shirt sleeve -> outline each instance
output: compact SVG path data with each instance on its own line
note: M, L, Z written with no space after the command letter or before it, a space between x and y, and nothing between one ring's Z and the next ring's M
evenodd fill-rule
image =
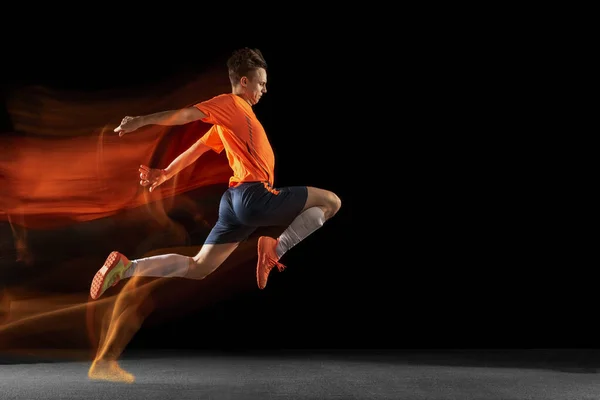
M215 125L208 130L200 139L201 142L211 149L217 153L221 153L224 148L221 138L219 134L219 128Z
M200 120L204 122L222 126L228 129L231 129L231 122L232 116L235 111L233 100L228 95L219 95L207 100L194 105L207 116Z

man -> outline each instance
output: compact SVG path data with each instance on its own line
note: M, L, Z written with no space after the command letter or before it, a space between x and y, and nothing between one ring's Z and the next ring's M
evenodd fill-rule
M193 279L203 279L221 265L239 245L261 226L288 226L277 239L262 235L258 241L258 259L256 273L258 287L264 290L270 272L275 265L281 272L285 267L279 261L285 253L321 226L339 211L342 202L332 191L306 186L274 188L274 154L264 129L251 108L267 93L267 65L259 49L242 48L234 51L227 62L232 91L186 108L136 117L126 116L115 130L121 136L147 125L180 125L199 120L214 125L199 140L164 169L155 169L140 165L140 184L151 191L197 160L201 155L210 150L219 153L224 150L233 173L229 181L229 185L220 202L218 219L197 255L192 257L175 254L167 254L133 260L116 251L111 253L93 279L90 290L91 299L97 299L109 288L123 279L135 276L162 277L179 277Z
M222 196L217 221L197 255L193 257L176 254L165 254L133 260L114 250L93 278L90 290L91 299L97 299L109 288L121 280L135 276L158 277L180 277L192 279L202 279L218 268L248 236L261 226L288 226L277 239L265 236L258 237L257 287L264 290L271 269L276 266L281 271L285 267L278 261L286 252L316 230L339 211L341 202L337 195L327 190L304 186L274 188L274 154L262 125L251 109L267 91L267 65L259 49L242 48L233 52L227 63L232 89L231 93L219 95L191 107L136 117L126 116L115 130L121 136L150 124L169 125L180 125L200 120L213 125L201 138L163 170L140 166L140 184L151 191L197 160L201 155L210 150L218 152L225 150L232 173L228 188ZM117 301L108 332L88 372L88 378L132 383L136 379L132 374L120 368L116 360L122 348L140 326L141 320L135 305L124 301Z

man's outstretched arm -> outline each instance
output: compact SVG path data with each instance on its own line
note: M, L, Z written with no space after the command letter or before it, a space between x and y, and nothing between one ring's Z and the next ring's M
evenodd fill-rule
M167 125L169 126L186 124L206 117L206 115L196 107L189 107L180 109L159 112L142 116L125 116L118 127L113 131L119 133L119 137L125 134L136 130L147 125Z

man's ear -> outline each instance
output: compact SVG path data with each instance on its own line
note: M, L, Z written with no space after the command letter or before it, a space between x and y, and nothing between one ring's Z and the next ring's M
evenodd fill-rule
M245 76L241 78L241 84L243 87L247 86L248 81L247 76L246 78Z

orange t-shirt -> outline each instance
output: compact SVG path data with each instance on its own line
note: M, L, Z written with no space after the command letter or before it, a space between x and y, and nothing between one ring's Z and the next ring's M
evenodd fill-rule
M233 174L229 181L229 187L234 186L239 183L256 181L265 182L272 188L274 183L274 153L262 125L258 120L251 107L245 100L235 94L220 94L206 101L195 104L198 109L208 116L201 121L214 124L200 140L204 144L219 154L224 148Z

